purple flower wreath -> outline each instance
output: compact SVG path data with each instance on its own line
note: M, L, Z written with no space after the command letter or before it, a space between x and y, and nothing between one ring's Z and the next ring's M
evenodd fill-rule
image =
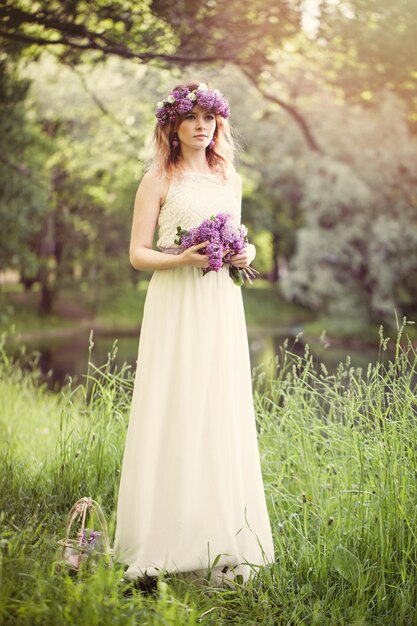
M203 255L209 255L209 267L202 269L203 275L211 271L218 271L226 263L230 263L231 257L242 252L248 243L246 226L243 224L236 226L230 213L220 213L205 220L198 226L187 231L178 225L175 241L184 250L205 241L209 241L206 247L197 251ZM258 272L250 267L245 268L229 265L229 274L236 286L242 286L245 277L251 282L250 276L255 276Z
M159 125L165 125L170 121L174 122L178 115L184 115L190 111L196 104L207 110L226 118L230 116L230 109L229 104L225 97L216 89L210 91L205 83L200 83L197 88L191 91L186 87L174 90L164 100L157 103L157 109L155 114Z

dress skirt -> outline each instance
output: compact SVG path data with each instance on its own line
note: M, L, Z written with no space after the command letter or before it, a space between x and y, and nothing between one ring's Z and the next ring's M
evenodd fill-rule
M144 574L158 576L161 571L215 573L221 570L243 575L245 581L261 566L274 562L274 550L262 479L252 394L250 357L241 288L233 284L226 265L217 272L212 271L203 276L200 268L188 266L154 271L148 287L139 344L137 367L119 487L114 549L118 560L128 565L124 578L135 578Z

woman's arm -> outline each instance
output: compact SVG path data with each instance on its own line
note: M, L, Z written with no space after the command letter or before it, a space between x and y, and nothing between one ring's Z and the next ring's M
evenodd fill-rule
M152 249L153 240L161 204L165 198L168 191L169 181L161 178L153 170L149 170L143 177L136 193L129 251L130 264L137 270L145 270L168 269L189 265L203 268L208 266L208 256L199 254L198 249L206 246L208 242L194 246L177 255L160 252Z

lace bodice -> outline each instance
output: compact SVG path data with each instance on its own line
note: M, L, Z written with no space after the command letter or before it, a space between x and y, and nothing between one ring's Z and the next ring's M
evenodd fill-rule
M241 213L241 206L237 196L236 186L232 178L226 181L216 174L212 173L205 174L185 172L181 180L172 179L167 196L160 210L158 218L159 227L157 245L158 249L177 247L174 242L178 225L187 230L197 226L205 219L214 214L225 212L231 213L236 223L240 225Z

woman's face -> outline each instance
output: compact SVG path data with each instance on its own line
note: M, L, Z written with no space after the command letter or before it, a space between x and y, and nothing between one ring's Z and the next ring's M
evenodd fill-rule
M185 115L177 131L178 136L181 146L196 150L206 148L210 143L216 128L216 119L214 114L201 107L197 104L190 112Z

